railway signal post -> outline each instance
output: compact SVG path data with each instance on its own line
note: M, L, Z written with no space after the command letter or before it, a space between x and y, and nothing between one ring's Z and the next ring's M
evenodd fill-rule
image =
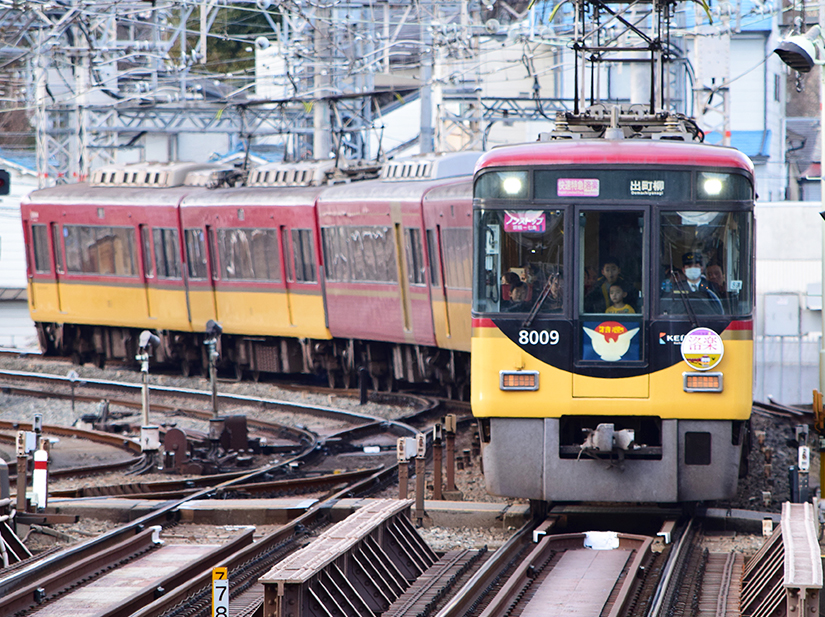
M217 363L219 356L217 349L218 340L222 332L222 327L216 322L210 319L206 325L206 331L207 337L204 344L207 348L211 389L211 398L212 402L213 418L218 418L217 385Z

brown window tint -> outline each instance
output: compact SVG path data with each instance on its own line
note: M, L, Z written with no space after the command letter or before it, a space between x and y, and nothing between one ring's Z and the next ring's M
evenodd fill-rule
M68 273L97 274L123 276L136 276L135 255L135 234L132 228L101 226L86 226L64 225L66 256L66 266Z
M430 284L436 286L440 284L439 269L439 262L437 249L436 230L427 230L426 234L427 240L427 246L430 269Z
M48 230L46 225L38 224L40 225L32 225L32 236L35 268L35 272L40 273L51 273L50 254L48 235Z
M316 271L316 264L314 256L312 237L312 230L304 230L296 229L292 231L293 249L295 268L295 280L301 282L314 282L317 280Z
M217 233L222 278L229 280L260 280L281 281L280 259L277 230L249 229L220 229Z
M152 241L149 229L145 226L140 227L141 240L143 255L143 261L145 276L150 277L154 277L154 271L151 252L151 248Z
M352 282L397 282L397 274L395 246L390 228L386 227L329 227L322 230L326 278L331 281Z
M405 230L406 242L406 250L408 274L408 279L411 284L415 284L422 285L426 284L426 271L424 263L420 230L416 228L408 228Z
M185 244L189 278L195 279L207 279L207 267L206 248L204 238L204 233L202 229L187 229L185 232Z
M52 239L52 243L55 254L56 270L61 274L65 272L65 270L62 251L61 252L60 226L55 223L51 223Z
M180 257L180 251L178 235L178 231L173 228L153 228L153 236L155 259L157 270L157 274L159 278L181 278Z
M445 280L447 288L462 289L470 289L472 285L472 267L471 263L472 247L472 233L470 229L456 228L447 228L442 230L442 238L445 268Z

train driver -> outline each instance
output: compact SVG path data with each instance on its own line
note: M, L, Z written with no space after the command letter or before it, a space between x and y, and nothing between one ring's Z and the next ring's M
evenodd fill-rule
M712 285L704 275L704 260L702 254L696 251L691 251L683 254L682 259L682 276L673 276L671 292L674 297L679 297L690 301L690 307L699 314L720 314L724 312L720 298L713 289Z

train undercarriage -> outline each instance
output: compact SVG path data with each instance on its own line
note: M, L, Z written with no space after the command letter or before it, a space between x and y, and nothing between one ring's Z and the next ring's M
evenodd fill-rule
M246 376L257 382L263 374L304 374L327 378L330 387L358 388L360 368L365 368L369 378L368 386L375 391L394 391L402 384L427 384L437 388L448 398L467 400L469 393L470 362L468 353L428 346L347 339L319 340L315 339L222 334L218 344L219 357L218 369L240 380ZM92 363L102 369L108 360L136 362L138 339L142 329L38 322L36 326L41 348L45 354L69 357L76 364ZM165 367L177 367L184 377L199 372L206 376L209 370L205 334L161 330L156 332L161 342L152 353L152 362Z

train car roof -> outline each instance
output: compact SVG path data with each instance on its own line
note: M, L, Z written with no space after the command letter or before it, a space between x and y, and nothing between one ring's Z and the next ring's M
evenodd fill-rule
M436 200L446 200L463 199L472 200L472 193L473 187L472 178L466 178L465 180L441 186L435 187L425 195L424 200L428 202Z
M476 171L491 167L550 165L682 165L716 167L730 167L742 169L753 174L754 170L753 164L747 156L733 148L705 144L658 140L654 141L641 139L595 140L561 140L500 147L484 154L476 164Z
M40 205L71 205L118 206L164 206L177 205L183 196L200 192L208 191L202 187L182 186L166 188L124 187L94 187L86 183L61 185L38 190L31 193L23 200L23 204Z
M343 185L338 185L330 187L319 196L319 203L326 203L370 200L375 201L389 201L407 199L420 199L429 191L437 187L452 185L470 179L469 175L431 180L404 181L370 180Z
M244 206L248 207L259 206L274 207L313 206L318 195L329 188L328 186L311 186L279 187L240 187L210 190L187 195L182 203L182 207L195 207L216 206L223 207Z

